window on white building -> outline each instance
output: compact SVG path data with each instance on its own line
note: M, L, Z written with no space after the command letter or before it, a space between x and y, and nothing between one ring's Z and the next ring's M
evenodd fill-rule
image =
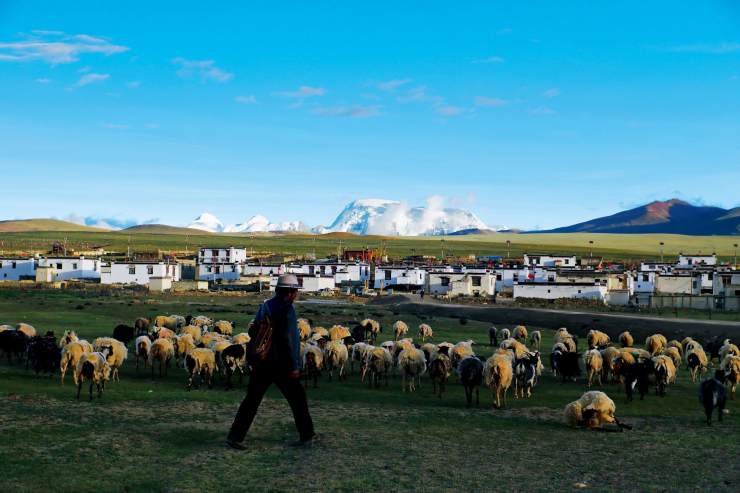
M128 271L129 275L135 275L135 266L129 266Z
M481 276L472 276L472 286L476 287L480 287L481 285Z
M72 269L75 270L78 268L78 264L77 263L73 263L72 265Z
M152 275L154 270L153 267L154 266L149 265L151 266L147 266L147 273L148 275Z
M58 270L62 270L63 266L62 263L57 263L56 265L56 269Z
M440 284L445 287L449 286L450 282L450 278L448 277L440 277Z
M384 276L385 280L391 280L391 272L390 270L386 270L385 272L384 270Z

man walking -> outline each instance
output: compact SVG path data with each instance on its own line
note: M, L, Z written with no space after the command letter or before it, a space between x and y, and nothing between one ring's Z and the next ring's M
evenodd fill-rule
M245 450L246 446L242 443L254 419L263 397L269 387L274 383L285 397L291 408L299 435L298 445L310 444L314 440L315 436L312 420L310 416L305 392L300 383L300 337L297 325L297 319L293 303L297 297L299 285L296 275L288 274L279 277L275 292L275 296L261 305L249 330L250 337L255 338L261 321L268 319L272 329L272 341L265 359L259 363L251 362L252 371L246 396L240 406L226 440L227 446L239 450Z

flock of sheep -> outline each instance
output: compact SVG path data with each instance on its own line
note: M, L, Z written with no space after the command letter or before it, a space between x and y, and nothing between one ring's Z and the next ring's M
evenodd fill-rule
M377 338L382 329L377 320L365 319L352 329L339 325L326 328L312 325L310 320L298 319L301 342L302 373L306 387L311 381L315 388L323 371L331 381L335 376L341 381L358 369L361 381L371 387L388 386L388 376L396 372L400 377L402 390L412 392L418 390L423 375L431 381L433 393L441 398L453 373L464 388L467 406L479 401L479 390L482 385L490 390L495 408L505 407L508 390L513 386L515 398L530 398L544 370L540 354L542 334L520 325L511 330L491 328L488 335L495 352L487 359L476 356L473 341L431 343L435 333L428 324L419 324L416 344L403 320L393 323L394 339L377 344ZM234 334L234 322L201 316L170 315L136 319L134 326L120 325L114 329L113 337L100 337L90 343L68 330L57 340L51 332L41 337L29 324L0 325L0 351L24 361L36 371L52 374L59 368L63 385L67 371L72 372L78 399L84 382L89 383L89 400L93 399L93 386L100 398L108 380L118 381L120 368L128 357L131 342L137 372L141 364L155 376L155 367L161 377L173 363L187 370L187 390L191 389L196 379L212 388L214 375L220 374L230 389L235 373L241 378L248 373L246 347L251 337L245 332ZM586 339L588 347L582 354L578 349L578 338L563 327L554 332L554 344L550 353L550 367L553 375L565 381L577 379L584 365L587 386L624 383L628 401L636 390L642 399L653 384L657 395L665 395L666 388L675 383L680 365L687 365L692 383L709 368L711 356L717 356L719 365L714 378L701 384L700 395L710 424L713 410L717 409L721 421L724 404L724 382L728 384L733 398L740 379L740 349L728 339L709 357L700 343L689 337L679 342L654 333L645 340L645 349L634 347L634 339L628 331L619 334L619 344L613 344L608 335L600 330L589 330ZM596 428L611 423L624 427L616 418L614 402L602 391L589 391L565 407L565 420L569 425Z

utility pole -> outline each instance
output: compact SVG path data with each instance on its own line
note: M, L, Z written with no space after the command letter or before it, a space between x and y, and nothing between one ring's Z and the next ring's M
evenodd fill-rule
M738 244L736 243L733 244L734 250L734 260L733 267L736 267L737 265L737 252Z
M507 259L510 259L511 257L510 252L511 242L510 240L506 240L507 248Z
M661 241L660 243L660 247L661 263L664 263L664 256L663 252L664 242Z
M589 240L589 244L590 252L589 257L590 255L590 263L592 262L593 254L593 245L594 241L593 240Z

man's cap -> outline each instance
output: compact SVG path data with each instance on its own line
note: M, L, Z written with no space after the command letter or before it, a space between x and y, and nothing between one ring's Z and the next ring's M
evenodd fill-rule
M299 285L297 277L293 274L286 274L279 276L278 281L276 287L279 288L284 288L299 289Z

